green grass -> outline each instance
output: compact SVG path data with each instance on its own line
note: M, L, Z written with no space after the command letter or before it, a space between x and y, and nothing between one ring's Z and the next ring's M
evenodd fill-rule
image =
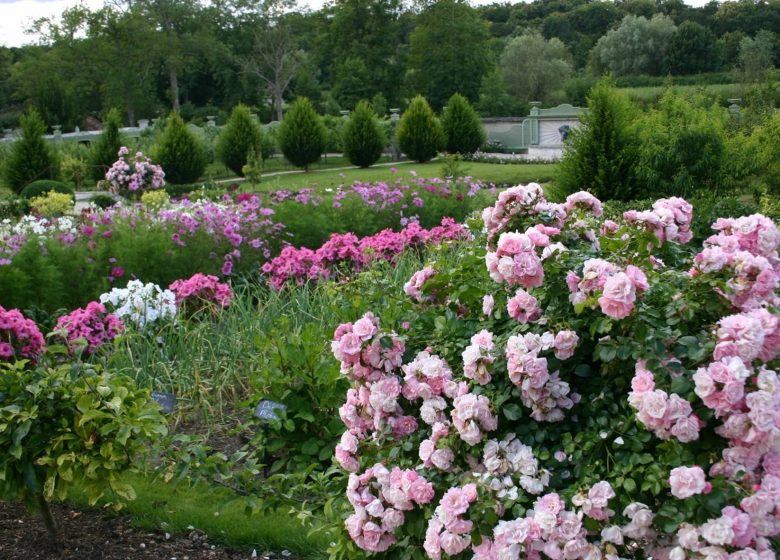
M739 98L743 96L744 92L744 84L733 83L729 84L697 85L672 86L673 90L679 93L686 94L691 94L703 91L705 95L709 95L717 97L722 100L726 100L730 98ZM661 97L666 88L665 86L646 87L620 88L620 91L625 93L634 100L645 103L653 102Z
M334 188L342 184L350 184L356 181L374 182L381 181L392 181L411 178L413 171L417 176L429 178L440 176L442 164L437 161L423 164L413 163L400 163L393 167L374 167L366 169L351 169L339 171L329 170L311 171L307 173L300 173L267 177L258 185L244 185L244 190L259 191L269 191L281 189L320 188ZM462 163L463 174L485 181L500 184L513 184L533 182L548 182L554 179L558 164L524 164L520 165L477 163Z
M210 541L235 548L255 549L259 552L289 550L302 558L313 559L325 558L325 551L330 541L326 534L320 533L309 536L310 528L305 527L295 516L286 511L270 514L246 514L239 502L229 503L233 495L228 489L208 487L204 485L166 484L161 481L153 481L138 475L126 476L126 480L136 489L137 499L129 503L124 511L132 517L132 525L142 529L186 534L193 527L207 533ZM87 507L85 496L76 491L71 494L71 501L81 507Z
M202 180L207 178L217 180L230 178L234 178L236 174L227 168L219 161L215 161L207 166ZM343 155L323 157L319 162L312 165L311 170L318 170L331 169L337 167L348 167L352 165L349 162ZM265 162L264 167L264 173L270 173L286 171L294 171L298 169L285 160L283 156L277 155ZM390 156L383 155L379 162L391 162Z

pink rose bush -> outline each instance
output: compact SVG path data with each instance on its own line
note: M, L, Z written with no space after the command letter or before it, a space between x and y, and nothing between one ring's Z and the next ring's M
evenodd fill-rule
M562 204L548 203L537 184L510 188L482 215L485 229L472 240L462 240L460 254L431 261L407 283L407 301L391 314L405 328L397 335L372 314L337 328L332 349L350 386L341 414L347 431L336 449L336 460L355 480L372 478L377 463L385 470L410 469L432 486L432 498L384 524L380 514L355 512L350 492L338 519L346 538L335 543L331 553L357 559L371 552L384 558L561 559L773 559L780 530L780 322L778 311L780 280L780 234L774 223L762 216L719 220L702 248L689 247L693 207L680 198L658 200L649 211L627 211L622 221L603 220L601 203L587 193L575 193ZM436 301L418 297L436 287ZM389 507L381 500L372 510L380 513Z
M7 310L0 305L0 361L9 362L25 359L35 363L45 349L45 339L35 322L27 318L17 309Z
M60 331L72 353L79 349L86 355L92 354L106 343L110 342L124 330L125 324L115 315L108 312L102 303L92 301L84 308L77 309L59 318L55 328L55 332Z

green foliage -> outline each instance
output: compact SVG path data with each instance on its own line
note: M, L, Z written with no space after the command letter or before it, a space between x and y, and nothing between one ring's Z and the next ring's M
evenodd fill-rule
M692 74L711 71L717 67L718 63L715 35L708 29L695 21L686 21L679 26L672 37L668 49L669 69L674 74Z
M64 194L68 194L73 198L75 195L74 190L70 187L62 182L51 180L39 180L31 183L22 189L20 196L29 200L36 197L44 195L50 191L52 191Z
M609 71L618 76L633 74L661 75L668 70L667 49L676 29L672 20L665 15L657 14L651 18L629 15L624 18L619 27L611 30L599 39L593 51L597 68Z
M506 84L503 73L499 67L494 68L483 76L479 92L479 100L477 104L477 108L481 116L486 117L515 116L521 116L527 114L528 106L514 98L507 90Z
M524 101L548 101L553 93L559 89L572 72L571 55L563 42L556 38L547 40L537 31L528 31L522 35L511 40L502 53L500 63L508 90L516 97Z
M103 130L97 141L92 145L89 157L90 175L94 181L99 181L104 179L107 171L118 158L118 153L124 141L121 135L120 130L122 123L121 115L117 109L113 108L107 113L103 126Z
M222 163L237 175L242 176L243 168L246 164L250 152L260 149L262 145L263 134L262 130L245 105L240 104L234 107L225 126L217 139L216 151L219 159Z
M148 452L148 442L166 435L167 429L158 407L151 399L148 390L137 389L130 379L116 375L95 365L80 363L31 368L22 361L12 365L0 362L0 495L4 499L20 499L45 508L47 502L67 499L69 489L76 485L85 493L91 505L104 498L117 508L135 497L135 492L122 476L126 472L136 470L141 456ZM49 351L67 353L66 349L59 350L55 347Z
M742 39L739 45L739 68L743 82L754 82L762 80L767 72L773 65L775 34L767 30L761 30L754 38L746 37Z
M446 137L440 121L436 116L425 98L421 96L416 96L401 117L397 132L397 136L400 148L410 159L421 163L431 160L446 144Z
M22 115L21 120L22 137L13 143L11 150L4 165L4 178L8 186L17 193L30 183L37 180L58 178L58 165L56 156L44 139L45 126L43 121L35 109L31 108Z
M288 111L278 129L277 136L280 148L286 159L295 166L308 170L309 166L319 160L326 147L327 131L320 117L309 100L303 96L296 100Z
M378 161L386 145L387 140L377 121L377 116L367 101L361 101L352 112L342 131L344 154L352 164L362 168L369 167Z
M68 194L59 193L54 191L48 191L45 195L32 198L29 203L36 214L43 217L49 218L62 216L72 211L74 206L74 202L72 196Z
M491 68L491 58L488 45L489 35L486 22L480 19L478 12L467 3L459 0L440 0L429 4L419 18L416 26L409 39L409 55L407 79L411 92L425 96L436 110L440 110L453 93L459 92L472 101L477 101L482 76Z
M167 119L166 125L157 145L153 150L154 158L164 170L166 182L177 184L191 183L199 179L205 170L207 163L207 154L202 140L189 130L179 114L174 112Z
M725 138L728 115L726 110L717 106L703 107L703 100L699 100L699 104L668 91L662 99L659 108L646 113L637 128L640 145L639 157L636 169L637 185L639 196L677 196L688 197L699 190L715 193L730 185L726 173L727 152Z
M14 220L22 217L30 211L30 204L28 199L17 195L13 195L4 198L0 198L0 221L7 219Z
M616 199L627 200L635 197L635 180L632 172L637 158L635 137L630 128L637 112L627 98L616 90L609 80L602 80L593 89L588 98L588 112L583 116L581 128L572 131L556 183L565 191L571 193L581 190L588 190L602 200Z
M754 158L761 177L769 192L776 196L780 194L780 158L777 154L780 154L780 113L774 111L773 115L769 118L759 127L753 133L752 145L755 151L751 154Z
M486 134L476 112L466 98L455 92L448 102L442 113L441 122L447 139L446 150L451 153L467 154L477 151L486 140Z
M117 202L112 196L104 194L100 194L93 196L90 200L90 202L99 208L103 209L108 208L112 206Z

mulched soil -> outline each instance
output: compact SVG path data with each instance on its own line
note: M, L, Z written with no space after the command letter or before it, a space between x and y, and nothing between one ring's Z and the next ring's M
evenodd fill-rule
M196 530L187 534L169 535L141 530L131 527L128 517L110 517L93 510L78 510L62 505L54 505L52 510L62 529L64 545L59 551L52 547L42 521L19 504L0 502L0 560L226 560L243 560L252 558L274 560L293 560L293 556L287 551L276 553L257 551L237 551L210 544L206 535Z

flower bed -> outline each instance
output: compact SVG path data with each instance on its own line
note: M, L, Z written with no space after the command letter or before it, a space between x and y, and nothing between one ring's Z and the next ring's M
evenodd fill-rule
M370 552L388 558L472 558L482 560L533 558L665 558L770 559L780 530L780 383L776 370L780 349L778 228L761 215L719 220L700 251L688 247L693 208L682 199L659 200L646 212L628 211L621 221L601 221L601 203L585 192L570 196L564 205L546 202L537 184L502 192L496 205L484 211L485 233L457 262L434 262L411 278L406 290L412 297L401 336L372 313L336 329L331 348L352 388L339 412L346 429L334 457L349 474L343 499L330 499L328 510L341 512L343 537L330 551L336 556L359 558Z

